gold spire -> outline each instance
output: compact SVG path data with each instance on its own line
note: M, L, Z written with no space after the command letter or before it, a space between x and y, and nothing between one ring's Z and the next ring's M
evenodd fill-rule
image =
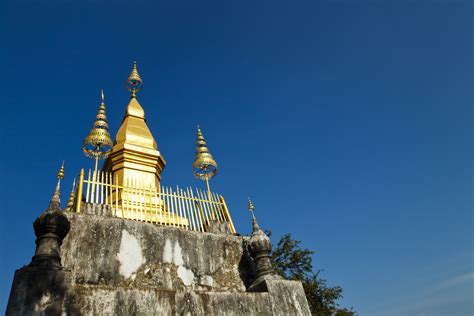
M217 173L218 169L217 164L210 153L203 135L198 124L197 131L197 136L196 153L195 160L193 164L193 172L196 178L207 181L206 182L208 197L211 201L211 194L209 182L209 179L213 178Z
M254 206L249 196L248 198L248 208L252 215L253 229L255 232L258 229L260 229L255 216L254 213Z
M57 177L58 181L54 192L51 200L50 205L54 204L58 204L56 205L60 206L60 183L61 181L64 177L64 161L63 161L61 166L57 173Z
M108 157L110 153L113 144L110 137L107 119L106 114L106 109L104 101L104 94L102 89L101 93L102 101L96 116L96 119L90 132L86 137L83 142L83 152L87 157L96 159L95 167L95 171L97 170L98 160Z
M142 90L143 82L138 73L136 63L135 61L133 64L132 70L127 80L126 85L127 89L132 92L132 98L127 108L126 116L133 116L141 119L145 119L145 114L143 109L136 99L136 92Z
M161 175L166 163L158 148L157 144L149 128L145 119L145 112L136 97L136 92L141 89L143 82L138 73L135 62L127 81L126 88L132 92L132 97L129 101L120 127L117 132L111 154L107 159L104 164L103 170L114 173L117 177L118 183L123 184L128 179L138 179L148 186L158 189L160 184Z
M127 89L132 92L132 98L136 98L136 92L140 91L142 89L143 83L143 82L138 73L136 63L134 60L132 69L130 74L128 77L126 84Z
M59 170L58 169L57 178L59 181L63 179L64 177L64 159L62 163L62 164Z
M248 198L248 208L251 213L252 211L252 215L254 211L254 206L249 196Z
M195 159L193 165L193 169L195 177L202 180L210 179L216 175L218 170L217 164L210 153L203 135L198 125L197 130L197 139Z
M72 188L69 197L66 207L66 210L71 211L73 207L74 203L75 195L75 184L76 180L74 177Z

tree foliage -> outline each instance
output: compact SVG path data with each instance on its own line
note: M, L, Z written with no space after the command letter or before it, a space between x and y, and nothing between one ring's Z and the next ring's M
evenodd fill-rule
M312 313L313 315L330 316L347 316L358 315L351 309L341 308L337 302L339 299L344 298L342 294L343 290L340 286L335 286L331 287L326 284L326 280L319 276L320 270L313 272L312 257L313 252L300 246L300 241L292 239L291 234L285 234L279 241L276 247L272 253L272 259L276 273L287 279L301 281Z

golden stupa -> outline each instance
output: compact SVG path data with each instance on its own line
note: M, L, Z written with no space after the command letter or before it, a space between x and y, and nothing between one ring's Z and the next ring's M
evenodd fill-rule
M140 179L141 186L152 187L159 188L161 175L166 163L162 155L158 150L157 144L146 123L145 114L144 110L137 100L136 93L142 89L143 82L138 73L136 64L135 62L127 81L127 87L132 93L131 98L121 125L116 135L114 144L111 153L105 162L103 170L113 172L118 178L119 184L123 184L134 179Z
M143 81L138 72L135 61L126 83L126 87L131 93L131 98L127 106L124 117L113 142L110 137L105 109L104 97L102 92L102 100L92 129L83 141L83 151L86 156L95 159L95 169L87 173L81 170L77 184L76 193L70 195L68 210L78 212L86 211L95 214L104 214L125 219L143 221L198 231L210 231L219 222L227 225L230 232L236 233L223 196L210 191L209 180L217 174L217 165L210 152L199 126L197 133L196 155L193 165L193 171L196 178L206 181L207 193L199 189L161 186L161 175L166 163L147 124L144 111L137 99L137 93L142 89ZM98 170L98 159L105 159L102 170Z
M139 192L144 190L156 193L160 191L160 185L161 175L166 163L162 155L158 150L157 144L146 123L145 113L137 98L137 92L141 90L143 82L138 72L135 61L126 83L127 89L131 91L131 98L126 110L122 123L116 135L114 143L110 153L103 166L103 171L114 174L117 184L123 188L117 202L125 206L140 203L145 221L154 222L160 222L166 224L178 224L182 226L188 225L187 220L178 215L174 216L162 216L158 219L154 210L158 207L163 212L168 212L161 198L157 195L151 194L143 195ZM132 208L122 207L123 218L135 218L136 216Z

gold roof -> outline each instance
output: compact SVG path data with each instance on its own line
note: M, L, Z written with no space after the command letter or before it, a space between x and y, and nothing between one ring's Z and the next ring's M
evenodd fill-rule
M144 110L143 109L136 98L132 97L127 107L126 113L118 132L117 133L115 141L116 144L126 143L136 145L147 148L158 149L157 144L153 136L146 123Z
M209 179L213 177L217 174L218 168L216 161L213 158L207 146L207 144L201 131L198 125L197 132L197 139L195 160L193 164L193 168L195 177L202 180Z

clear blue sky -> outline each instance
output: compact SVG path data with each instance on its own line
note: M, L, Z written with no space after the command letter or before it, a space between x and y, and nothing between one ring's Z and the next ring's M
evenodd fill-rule
M90 128L100 100L100 89L104 88L111 132L115 136L130 96L123 86L133 60L137 60L145 85L138 97L146 112L148 123L167 162L162 181L167 185L204 186L192 177L196 124L200 124L221 170L211 184L214 190L225 196L239 233L249 233L251 228L245 200L251 194L261 226L274 232L274 239L287 232L316 252L313 262L330 284L344 287L344 306L352 306L363 315L473 315L473 231L472 166L473 44L473 4L469 1L213 1L114 1L46 1L5 1L0 14L2 98L0 206L1 267L0 272L0 312L4 310L15 269L29 262L34 250L33 220L46 208L55 184L55 173L63 158L66 162L66 176L63 182L63 201L81 167L92 168L93 162L81 154L81 143Z

